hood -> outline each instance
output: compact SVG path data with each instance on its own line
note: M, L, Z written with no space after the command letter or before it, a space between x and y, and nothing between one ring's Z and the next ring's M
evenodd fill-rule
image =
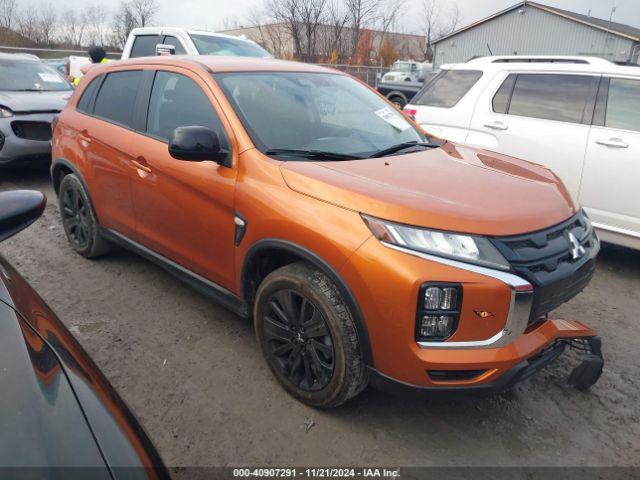
M383 77L383 81L387 81L400 80L410 77L410 75L402 72L387 72Z
M66 91L19 92L0 91L0 105L9 108L15 113L21 113L51 111L61 111L71 97L73 91L69 90Z
M511 157L468 147L463 147L449 142L438 148L420 152L374 159L334 162L317 162L291 161L282 163L281 169L285 182L295 191L341 207L400 223L436 229L491 236L520 234L542 229L561 222L575 213L577 208L561 181L549 170L541 166Z

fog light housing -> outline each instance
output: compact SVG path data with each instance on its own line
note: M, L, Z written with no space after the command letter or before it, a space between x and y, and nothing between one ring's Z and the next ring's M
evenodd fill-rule
M441 283L427 283L422 286L419 294L416 324L416 341L443 341L450 337L456 330L460 314L462 299L462 288L461 284Z

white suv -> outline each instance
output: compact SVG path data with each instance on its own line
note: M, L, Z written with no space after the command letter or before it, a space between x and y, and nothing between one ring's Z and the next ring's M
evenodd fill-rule
M487 57L475 59L462 64L442 65L441 72L422 89L404 109L428 132L445 139L480 146L486 149L522 158L549 167L561 178L574 198L584 206L603 240L640 250L640 66L619 66L603 59L588 57L518 57Z

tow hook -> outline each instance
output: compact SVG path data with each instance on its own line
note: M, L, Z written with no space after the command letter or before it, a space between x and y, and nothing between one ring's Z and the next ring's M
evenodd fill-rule
M601 349L601 340L599 336L595 336L587 339L586 343L575 340L567 340L570 347L583 352L583 360L571 373L568 378L568 383L579 391L586 391L597 382L601 375L603 370L604 362Z

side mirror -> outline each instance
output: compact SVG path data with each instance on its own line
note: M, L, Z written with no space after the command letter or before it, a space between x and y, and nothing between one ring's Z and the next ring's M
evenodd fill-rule
M231 167L231 157L230 152L221 147L219 137L214 131L209 128L200 126L186 126L176 128L172 133L168 147L169 152L172 157L179 160L194 161L203 161L210 160L227 167Z
M46 197L41 192L30 190L15 190L13 191L0 192L0 241L4 240L24 229L34 222L42 213L46 204Z
M156 56L175 55L175 50L176 52L175 46L167 44L157 44L156 47Z

